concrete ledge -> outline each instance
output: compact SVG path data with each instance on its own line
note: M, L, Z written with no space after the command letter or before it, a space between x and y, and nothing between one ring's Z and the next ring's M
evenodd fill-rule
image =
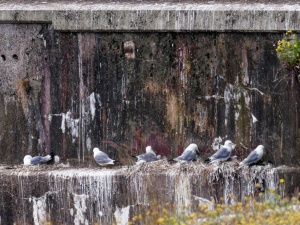
M231 196L236 196L239 201L249 195L258 197L259 192L265 193L264 198L266 200L274 198L268 193L268 189L274 189L282 196L294 195L299 189L300 169L296 168L285 167L275 168L268 166L258 166L238 168L238 162L234 161L215 165L209 165L198 162L187 164L171 163L161 160L153 163L124 167L101 168L97 167L85 168L78 168L54 166L22 166L0 167L0 216L2 224L42 224L46 221L52 224L75 224L77 220L84 224L112 224L118 220L119 211L125 213L122 224L126 224L129 219L147 209L150 202L156 202L162 206L167 201L179 209L184 206L191 211L197 210L198 204L213 204L223 198L225 203L231 203L237 200ZM284 184L278 181L283 178Z
M248 31L252 32L263 31L281 31L292 30L296 31L300 30L300 5L296 3L292 4L270 4L258 3L254 4L240 3L211 4L207 3L104 3L76 2L59 2L22 3L0 2L0 23L52 23L55 30L66 31Z

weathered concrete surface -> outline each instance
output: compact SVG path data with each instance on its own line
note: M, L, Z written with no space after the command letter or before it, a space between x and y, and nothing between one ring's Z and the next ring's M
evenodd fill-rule
M259 1L255 3L248 1L238 1L229 3L217 1L213 2L209 1L202 1L201 3L193 1L167 2L136 2L128 1L122 2L80 1L75 2L65 1L0 1L0 23L52 23L55 30L68 31L166 31L273 31L300 30L300 6L297 1L276 1L270 4L271 1Z
M162 160L147 165L106 169L101 169L96 167L88 168L70 168L42 166L38 167L0 167L0 218L1 224L45 224L49 222L53 224L111 224L118 219L118 213L123 212L123 224L135 215L147 209L149 203L156 202L163 206L167 201L179 209L183 206L188 210L196 210L199 203L204 204L205 200L218 202L223 197L226 204L235 201L232 194L240 201L245 195L258 196L259 192L267 193L271 189L276 189L281 196L288 196L285 194L297 194L299 186L300 173L299 169L282 167L276 168L255 166L250 168L238 169L237 161L213 166L209 166L199 162L188 164L170 164ZM279 183L281 178L285 178L285 184ZM273 197L266 194L265 199Z
M143 210L150 201L173 202L178 206L185 205L192 209L197 206L199 197L218 200L223 196L226 202L232 201L228 193L233 193L241 200L245 195L272 188L278 189L281 195L290 195L298 190L300 180L299 169L280 167L275 169L258 167L238 170L234 162L218 168L207 167L199 162L188 166L172 165L162 162L141 167L125 167L113 169L79 168L77 166L95 166L92 156L92 148L97 146L125 165L133 164L134 160L129 156L143 152L146 145L152 145L157 152L170 158L177 156L189 143L194 142L200 146L202 159L213 153L211 145L215 137L232 139L238 146L232 153L242 159L255 145L264 144L268 150L264 159L273 161L277 165L300 165L300 120L299 105L294 103L299 97L299 79L293 89L289 78L290 72L282 69L276 57L275 46L283 33L274 33L274 31L299 30L299 5L280 2L273 4L243 4L247 1L224 4L219 2L198 4L191 2L149 4L86 2L55 2L47 3L18 0L18 4L0 0L0 79L0 163L10 163L21 164L24 154L41 155L53 151L77 168L24 167L0 168L0 224L40 224L50 221L54 224L112 223L122 211L127 218ZM284 186L278 183L280 177L286 179ZM260 183L260 190L255 189L256 182ZM88 33L80 31L102 31Z
M0 162L11 163L21 163L25 154L46 154L52 150L64 159L82 162L91 160L93 147L98 146L114 158L118 158L124 164L131 164L130 154L137 154L143 152L146 145L152 145L157 152L170 158L177 156L191 142L198 143L203 158L213 153L211 145L215 137L232 139L238 146L233 154L243 157L251 151L245 147L252 148L263 143L267 148L266 160L270 160L277 165L294 165L300 163L299 150L299 107L291 101L293 94L299 95L299 84L295 91L290 89L289 71L282 70L276 57L275 44L282 37L281 33L108 33L62 33L54 31L50 25L22 24L0 24L1 35L0 40L0 119Z

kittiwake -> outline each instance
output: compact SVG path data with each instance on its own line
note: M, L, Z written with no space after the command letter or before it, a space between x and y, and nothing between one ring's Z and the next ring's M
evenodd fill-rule
M142 163L156 161L161 157L159 156L157 156L155 152L153 150L151 146L147 146L146 149L146 153L136 156L138 160L137 160L136 164L140 164Z
M115 160L110 159L108 155L105 153L99 150L101 149L97 148L94 148L93 151L95 161L101 166L109 165L113 165L115 161Z
M242 166L248 166L256 163L262 159L264 152L264 146L262 145L258 145L255 150L254 150L249 154L247 158L245 158L242 162L241 161L239 165Z
M23 160L24 165L35 165L44 164L48 162L52 159L51 155L41 156L37 156L33 157L30 155L26 155Z
M214 154L210 157L209 158L209 159L211 163L217 161L227 161L231 154L231 151L234 149L235 145L230 140L226 140L224 144L225 145L221 145L221 148Z
M174 161L183 162L189 162L195 159L197 155L198 150L198 146L195 144L193 143L189 145L179 157L175 158L174 157Z

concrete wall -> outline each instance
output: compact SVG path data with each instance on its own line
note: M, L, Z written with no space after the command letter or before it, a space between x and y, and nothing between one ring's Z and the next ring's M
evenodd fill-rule
M53 151L76 168L6 166L0 168L0 224L43 224L47 222L58 224L113 223L123 214L126 221L134 215L145 210L150 202L157 201L162 204L168 201L179 207L186 204L191 211L197 207L200 198L219 200L223 196L227 204L232 201L229 194L234 194L241 201L245 195L257 196L257 192L275 188L282 195L291 195L299 190L299 170L292 168L268 166L238 169L237 162L224 163L216 167L197 162L186 165L177 164L173 165L163 161L148 165L98 170L92 156L93 147L98 146L112 157L119 160L121 165L132 165L135 160L130 156L142 153L147 145L152 145L156 152L170 159L178 155L189 143L194 142L200 147L202 160L212 154L212 143L216 138L233 140L238 146L232 153L241 159L259 144L264 144L268 150L264 160L270 160L276 165L300 165L299 146L299 79L291 80L291 71L284 70L276 56L276 43L288 29L299 31L299 6L290 2L267 3L263 0L251 5L244 1L224 4L219 2L197 4L192 2L168 3L157 2L121 3L51 1L47 3L32 1L0 2L0 164L21 164L25 154L43 155ZM285 179L285 184L279 184L280 177ZM255 183L261 184L259 191Z
M176 33L141 32L137 33L105 33L101 32L77 33L54 31L50 25L24 24L0 24L0 28L4 35L0 37L1 64L0 117L1 136L0 147L2 156L0 162L11 163L21 163L25 154L46 154L52 150L66 159L73 158L84 160L91 158L93 147L98 146L125 164L129 155L143 152L146 145L152 145L158 153L170 157L175 157L191 142L196 142L202 151L203 158L212 153L211 145L215 137L232 139L239 146L234 153L241 157L249 152L244 146L251 148L263 143L268 149L267 159L271 160L276 164L298 164L299 161L290 161L291 158L299 159L299 140L297 134L299 115L296 111L296 105L291 101L290 79L282 79L291 72L282 70L276 56L275 46L283 33L231 33L210 32ZM253 124L253 116L259 121Z
M146 145L152 145L157 152L170 158L177 156L191 142L197 142L204 158L212 154L211 147L214 138L231 139L238 144L234 154L242 157L259 144L264 144L268 150L266 158L277 164L299 164L299 106L295 103L299 97L299 80L292 89L289 71L283 70L277 59L275 45L286 29L298 30L298 20L299 6L284 3L251 5L244 3L221 4L217 3L171 3L79 3L65 2L35 3L23 1L15 4L3 0L0 4L0 65L0 103L0 147L2 163L21 163L24 154L44 154L54 151L65 160L72 159L82 162L90 160L92 147L99 146L123 164L131 164L130 155L142 152Z

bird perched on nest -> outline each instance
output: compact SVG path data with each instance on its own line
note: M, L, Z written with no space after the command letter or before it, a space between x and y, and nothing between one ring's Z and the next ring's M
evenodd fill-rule
M249 154L247 158L245 158L242 162L241 161L239 165L242 166L249 166L254 164L258 162L262 159L264 152L264 146L262 145L258 145L255 150L254 150Z
M226 140L224 144L225 145L221 145L221 148L215 153L210 157L209 156L208 161L210 161L210 163L218 161L227 161L229 158L231 154L231 151L234 149L235 145L231 140Z
M151 146L147 146L146 149L146 153L136 156L137 160L136 164L140 164L143 163L156 161L160 159L160 155L157 156L155 152L153 150Z
M188 162L192 161L197 158L196 157L198 152L198 146L195 144L194 143L190 144L183 152L182 155L181 155L178 157L173 159L174 161L181 162Z
M101 149L98 148L94 148L93 150L94 158L96 162L97 163L101 166L109 165L113 165L116 160L110 159L108 155L105 153L99 150Z
M52 160L53 160L52 155L41 156L37 156L33 157L30 155L26 155L23 159L23 160L24 165L34 165L45 164Z

